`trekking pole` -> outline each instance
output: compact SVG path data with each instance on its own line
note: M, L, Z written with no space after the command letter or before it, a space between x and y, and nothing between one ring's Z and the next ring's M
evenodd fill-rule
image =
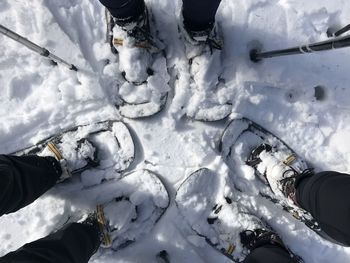
M52 60L57 63L60 63L67 67L71 70L78 71L77 67L75 65L71 64L60 58L51 53L45 48L43 48L39 46L25 38L14 32L8 29L0 24L0 33L1 33L10 38L25 46L35 52L36 52L42 56L46 57Z
M334 36L338 37L339 36L349 31L350 31L350 24L348 25L334 33Z
M258 62L265 58L270 58L284 56L302 54L306 54L316 52L329 50L343 48L350 46L350 35L348 36L340 37L325 41L312 44L300 45L302 46L285 49L266 52L261 52L257 49L250 50L250 59L254 62Z

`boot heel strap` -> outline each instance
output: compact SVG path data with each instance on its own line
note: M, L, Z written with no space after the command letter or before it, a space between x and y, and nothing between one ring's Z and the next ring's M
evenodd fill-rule
M60 161L64 159L62 155L57 147L54 143L50 142L47 145L48 149L55 155L56 159Z
M102 246L106 248L110 248L112 246L112 242L107 226L107 222L104 214L103 207L102 205L97 205L96 209L97 215L97 220L99 224L102 237L101 239Z
M291 154L293 155L288 156L283 162L284 165L289 166L295 162L297 158L295 154Z

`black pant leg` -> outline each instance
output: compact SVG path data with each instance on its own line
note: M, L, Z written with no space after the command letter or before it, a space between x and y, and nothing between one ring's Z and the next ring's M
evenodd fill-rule
M54 185L62 173L60 165L55 158L49 157L27 156L14 156L0 155L0 215L11 213L16 211L30 204Z
M133 21L137 18L144 12L145 6L144 0L99 0L103 6L104 5L107 8L114 18L120 19L128 21Z
M244 263L297 263L297 261L296 261L290 257L289 253L284 249L278 246L270 244L269 244L262 246L255 249L245 258Z
M187 30L194 31L199 31L204 30L212 26L215 21L215 16L218 8L220 4L221 0L183 0L183 11L184 23Z
M100 245L100 241L97 221L95 225L88 225L76 223L69 224L64 228L46 237L23 246L23 247L0 258L0 263L87 263L92 255L94 254Z
M303 179L297 184L297 201L301 206L303 208L311 213L313 217L317 220L321 227L330 237L343 244L350 245L350 175L336 172L322 172Z

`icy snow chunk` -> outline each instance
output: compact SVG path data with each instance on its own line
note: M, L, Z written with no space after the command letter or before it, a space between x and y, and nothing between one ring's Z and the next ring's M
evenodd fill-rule
M241 167L242 173L243 175L244 173L244 178L247 180L254 180L255 178L255 173L253 168L247 165L245 165Z
M136 88L134 84L133 84L129 82L125 82L120 86L119 90L119 94L125 102L132 104L138 104L145 103L151 99L152 95L152 91L147 84L138 85Z
M120 61L119 68L121 72L125 72L126 74L126 79L131 82L142 82L147 79L148 75L147 73L147 69L150 63L150 57L147 52L145 52L139 48L135 48L131 49L127 49L131 52L120 52L119 55ZM129 62L132 61L132 63Z
M93 48L94 53L95 57L99 60L104 60L109 59L110 55L110 48L108 44L109 43L104 43L96 42L98 43L94 43Z
M135 209L135 206L130 203L129 201L125 200L118 201L112 200L112 201L106 204L104 204L104 212L107 219L108 217L109 225L118 230L120 230L119 233L120 234L127 231L127 228L124 228L125 225L129 224L129 222L137 217L137 213Z
M84 171L81 175L81 181L84 186L89 186L96 185L100 184L103 179L105 178L105 173L107 173L103 170L91 169L93 170L88 170Z
M330 146L331 144L333 148L334 146L340 153L350 155L350 130L341 130L343 131L338 131L331 136L330 139Z

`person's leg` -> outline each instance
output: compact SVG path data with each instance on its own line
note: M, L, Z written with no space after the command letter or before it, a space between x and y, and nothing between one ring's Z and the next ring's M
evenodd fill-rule
M116 94L117 102L116 104L119 111L122 116L133 119L151 116L162 110L167 98L169 73L167 72L165 52L163 52L165 47L158 37L158 33L155 21L152 16L152 11L153 5L146 7L144 0L99 0L109 10L106 12L107 24L107 32L106 37L111 49L111 52L117 56L122 63L117 63L117 67L114 67L119 75L123 76L122 82ZM153 81L155 79L163 83L162 88ZM108 75L115 77L110 69Z
M310 177L302 178L296 185L296 198L299 205L304 209L310 212L320 225L323 231L327 233L330 237L343 244L350 245L350 194L350 175L334 172L321 172Z
M191 101L190 106L185 109L187 116L193 119L201 121L217 121L226 118L232 111L232 105L231 98L222 96L227 88L223 74L223 61L222 50L224 46L224 36L220 24L215 22L215 16L220 4L221 0L183 0L182 15L180 17L179 26L181 37L184 41L185 47L185 54L189 64L190 80L188 83L189 95ZM179 74L182 74L180 70Z
M101 3L103 5L108 9L112 16L116 18L118 20L116 21L121 20L126 23L134 21L143 14L145 7L145 5L144 0L99 0Z
M221 0L183 0L183 15L185 28L190 31L200 31L205 30L212 27L215 21L215 16L218 8L220 4Z
M62 173L60 164L55 158L51 157L27 156L22 156L20 157L16 156L0 155L0 216L6 214L15 212L31 203L48 190L56 183Z
M92 255L95 253L100 245L100 235L97 220L91 224L79 223L73 223L68 225L62 229L46 237L23 246L23 247L0 258L0 263L62 263L87 263Z
M291 257L287 251L279 246L278 245L266 244L266 245L259 247L255 249L247 256L243 262L246 263L297 263L297 261L291 258Z

